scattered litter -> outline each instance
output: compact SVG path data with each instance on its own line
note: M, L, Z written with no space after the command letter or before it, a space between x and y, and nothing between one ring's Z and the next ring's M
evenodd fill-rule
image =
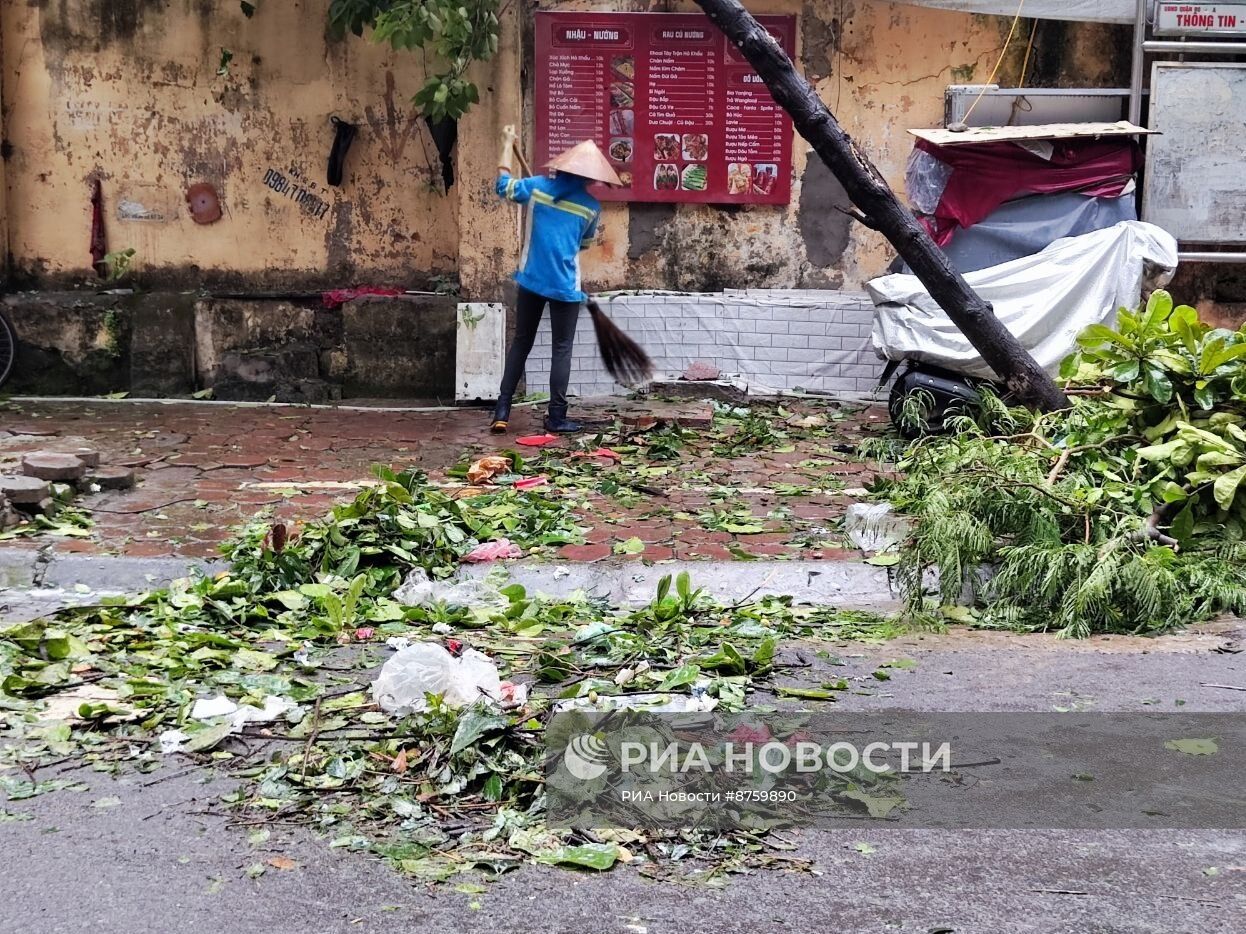
M496 701L503 697L497 666L487 656L473 649L467 649L457 658L437 643L414 643L402 648L384 664L372 686L372 695L384 711L401 716L421 712L427 708L427 694L441 695L448 707L463 707L475 702L483 696Z
M527 703L529 695L529 684L519 684L509 681L505 681L500 683L500 700L504 706L522 706Z
M44 710L40 713L38 719L43 722L81 719L78 711L85 705L104 704L111 706L119 700L119 694L117 690L91 683L87 683L59 693L47 699ZM126 718L133 718L132 713Z
M210 719L215 717L232 715L239 709L237 704L222 695L213 698L203 698L196 700L190 713L190 718L199 720Z
M491 584L485 580L472 577L433 581L424 569L417 567L410 572L401 586L394 591L393 598L405 606L419 606L430 607L443 604L449 606L467 607L494 606L500 607L508 605L509 601Z
M891 503L868 504L864 503L855 503L848 507L844 522L845 532L853 545L864 551L884 551L900 543L912 533L912 524L910 520L895 513Z
M581 451L573 452L570 456L574 458L594 458L610 460L617 462L622 462L622 455L612 449L603 447L600 447L592 451Z
M514 483L515 490L526 491L541 486L549 484L549 478L545 474L523 479Z
M186 742L190 739L189 735L180 730L173 729L165 731L160 734L158 739L160 752L165 755L170 755L180 751Z
M228 717L232 732L237 732L249 723L264 723L271 722L294 710L298 705L291 699L274 695L265 696L263 708L250 705L238 705L222 695L212 698L199 698L191 708L190 718L196 720L208 720L220 717Z
M506 537L496 541L481 544L463 557L463 561L473 563L480 563L503 559L522 557L523 551Z
M579 697L556 701L555 712L571 710L611 711L616 710L641 710L652 713L691 713L712 711L718 706L718 699L705 693L698 696L655 692L648 692L626 695L598 695L594 697Z
M807 429L825 427L828 423L827 417L823 414L818 413L802 416L794 416L788 419L787 424L795 427Z
M543 434L541 435L536 435L520 437L516 439L516 443L524 446L539 447L548 445L558 440L558 436L551 434Z
M693 362L683 373L681 379L688 381L708 381L717 380L721 375L721 369L709 362L699 360Z
M476 485L484 483L500 474L510 471L512 464L511 459L500 455L490 455L477 460L468 468L467 479L471 484Z

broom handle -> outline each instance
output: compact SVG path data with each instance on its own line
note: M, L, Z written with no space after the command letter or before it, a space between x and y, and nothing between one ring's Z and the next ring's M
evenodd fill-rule
M530 176L531 172L530 168L517 142L513 147L513 152L525 176Z

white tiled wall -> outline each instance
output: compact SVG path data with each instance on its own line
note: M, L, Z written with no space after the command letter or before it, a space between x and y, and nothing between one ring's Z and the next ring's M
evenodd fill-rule
M727 376L740 376L756 387L836 393L863 393L873 390L884 367L869 344L874 309L866 293L804 290L743 290L695 294L657 293L622 294L600 304L613 321L648 350L659 373L676 377L697 359L717 366ZM577 332L570 391L581 397L606 395L619 390L600 362L590 316L583 310ZM528 362L527 391L547 392L551 345L548 323L543 322Z

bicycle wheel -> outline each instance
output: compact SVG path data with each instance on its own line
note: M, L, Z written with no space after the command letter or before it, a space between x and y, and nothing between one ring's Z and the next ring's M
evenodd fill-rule
M10 375L16 358L16 337L11 327L4 316L0 313L0 387L4 384Z

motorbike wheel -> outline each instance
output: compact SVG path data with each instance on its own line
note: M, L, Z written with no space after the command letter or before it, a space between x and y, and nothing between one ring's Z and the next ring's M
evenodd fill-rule
M4 384L11 374L16 359L17 343L15 333L6 318L0 313L0 387Z

